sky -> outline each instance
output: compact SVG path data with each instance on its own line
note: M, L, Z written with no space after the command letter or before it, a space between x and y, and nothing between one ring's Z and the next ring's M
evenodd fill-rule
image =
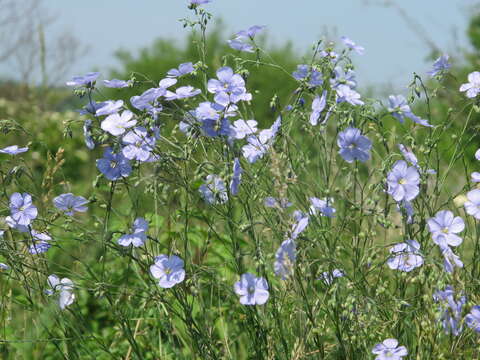
M465 31L474 1L470 0L389 0L395 6L384 6L385 0L297 0L293 2L285 0L214 0L204 7L215 16L221 18L226 26L225 38L230 37L235 32L255 24L267 26L267 35L270 43L278 45L290 39L299 53L306 52L326 31L331 39L338 39L344 34L366 48L365 56L353 55L358 83L373 86L389 83L399 86L406 86L411 79L413 71L423 75L431 66L429 41L433 42L441 51L454 55L460 47L467 46ZM188 0L47 0L43 3L58 20L47 29L47 41L66 30L73 32L83 44L89 47L88 53L77 60L71 70L71 75L80 75L95 68L105 72L117 65L113 53L121 48L133 51L150 45L156 37L174 38L181 42L187 33L178 19L193 15L187 8ZM9 70L4 66L0 66L0 74Z

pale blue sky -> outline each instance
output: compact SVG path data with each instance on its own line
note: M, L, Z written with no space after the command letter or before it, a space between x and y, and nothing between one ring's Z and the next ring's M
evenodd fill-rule
M295 48L302 52L309 48L326 30L335 37L346 35L366 48L365 56L354 56L360 84L377 84L391 82L398 86L407 85L413 71L424 73L431 67L425 60L430 50L393 7L379 6L380 0L299 0L295 1L277 0L215 0L205 7L216 16L222 18L227 27L226 37L239 30L255 24L267 25L270 42L279 43L287 39L295 42ZM68 27L84 44L89 45L89 53L76 62L71 75L84 73L96 67L104 71L115 64L113 52L119 48L134 50L148 45L157 37L169 37L182 40L186 33L178 19L189 16L186 4L189 0L46 0L46 5L59 19L46 35L53 35ZM443 51L453 54L458 45L466 46L465 32L469 11L474 2L470 0L392 0L399 4L414 21L423 27L427 35ZM453 35L457 31L458 40Z

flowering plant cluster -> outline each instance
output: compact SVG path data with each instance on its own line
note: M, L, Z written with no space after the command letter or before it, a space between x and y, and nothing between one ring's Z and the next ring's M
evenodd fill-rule
M27 306L31 314L39 311L38 326L63 358L104 355L108 358L256 358L385 359L422 358L475 358L480 328L480 301L476 280L480 274L480 242L476 223L480 218L480 175L466 167L469 116L466 120L450 155L442 154L439 140L450 136L447 120L433 115L422 104L424 97L430 101L428 86L439 87L451 68L448 55L439 56L428 75L431 79L421 95L415 79L410 92L376 100L365 97L358 86L351 57L368 55L364 48L345 35L335 42L319 41L310 60L288 71L293 85L289 98L273 100L270 118L257 118L254 89L247 74L250 66L278 68L255 40L267 27L256 25L237 32L227 43L234 53L222 58L216 69L208 68L201 42L198 61L187 59L156 79L102 79L98 71L74 77L66 83L85 104L78 112L83 129L83 140L96 173L91 189L75 185L75 179L63 179L55 175L62 161L48 167L39 187L33 176L15 177L32 152L28 145L11 145L1 149L4 204L0 275L20 299L14 306ZM211 16L206 10L209 0L191 0L189 8L197 18L184 22L204 35ZM465 92L466 107L476 108L480 73L473 71L455 93ZM108 329L95 333L89 320L101 311L100 320ZM465 180L457 174L464 169L470 177ZM64 349L57 341L69 342Z

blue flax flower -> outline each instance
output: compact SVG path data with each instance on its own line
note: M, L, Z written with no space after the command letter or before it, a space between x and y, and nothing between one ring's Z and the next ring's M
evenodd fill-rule
M330 61L333 62L333 61L338 59L339 55L334 51L330 48L327 48L329 49L319 51L319 54L321 57L326 58Z
M204 135L208 137L226 136L228 137L234 134L234 130L227 118L234 115L236 110L236 106L232 105L227 108L215 103L207 102L203 102L195 109L194 116L195 121L199 121L201 124L201 128ZM222 112L223 117L219 114Z
M262 158L267 151L269 147L268 143L262 143L260 139L256 136L249 136L247 139L248 144L242 147L242 152L243 156L247 159L247 161L251 163L255 163L258 159Z
M258 136L256 135L252 135L247 137L247 145L242 146L242 153L245 158L251 163L255 163L259 159L263 157L273 143L274 139L280 128L281 124L281 117L279 116L269 129L265 129L260 132Z
M387 193L391 195L396 202L406 201L410 201L416 198L419 193L420 176L417 170L414 166L409 167L407 163L403 160L398 160L394 165L392 169L387 176L387 180L388 188Z
M419 165L418 164L418 160L414 153L412 151L408 150L406 146L402 144L399 144L398 147L401 152L403 156L406 161L414 166L418 169L420 169Z
M330 272L329 271L323 272L319 279L323 280L328 286L331 285L336 278L344 277L345 275L343 270L339 269L335 269Z
M243 305L261 305L265 304L269 297L268 284L266 280L262 277L256 277L250 273L246 273L241 276L241 280L234 284L234 290L236 294L240 296L240 303Z
M471 73L468 76L468 83L462 84L460 88L459 87L459 91L464 92L466 92L466 96L469 98L475 98L480 92L480 72L476 71Z
M312 87L316 87L322 85L323 81L323 76L321 72L308 65L304 64L299 64L301 65L297 65L297 70L292 73L294 78L299 81L307 81L307 84Z
M169 256L163 254L156 257L154 265L150 266L150 272L154 278L159 279L159 286L163 288L170 288L183 281L185 277L184 263L182 259L177 256L173 255Z
M463 219L459 217L454 217L454 215L451 211L447 210L443 210L437 213L435 217L431 218L427 221L432 237L433 241L442 248L449 246L457 246L462 243L463 239L456 234L461 232L464 230L465 226Z
M257 121L253 120L246 120L241 119L234 121L232 128L233 132L234 130L235 136L234 134L235 139L242 139L249 135L253 134L258 131L257 130Z
M213 0L190 0L190 4L192 5L196 5L197 6L210 3Z
M97 116L102 116L114 114L118 112L123 106L124 104L123 100L119 100L115 101L111 100L107 100L107 101L101 103L102 105L96 109L95 114Z
M21 232L28 233L30 230L28 226L19 224L18 222L14 220L11 216L6 216L5 218L5 222L9 227Z
M166 101L178 100L193 97L201 93L201 89L196 89L192 86L187 85L189 86L183 86L176 89L175 92L169 91L167 90L166 94L164 96Z
M398 147L406 161L417 168L419 172L423 172L427 174L436 174L436 171L433 169L427 169L426 171L422 170L418 163L418 160L415 154L404 145L399 143Z
M241 37L253 39L256 35L258 33L264 29L266 27L262 25L254 25L245 30L242 30L236 33L237 38L238 37Z
M252 95L246 92L246 88L239 88L238 91L232 92L219 92L215 93L214 98L214 102L219 105L222 112L225 113L229 112L233 114L224 116L233 116L237 109L234 105L240 101L248 101L252 100Z
M175 78L167 77L159 81L159 88L157 89L165 89L165 90L174 85L179 81Z
M60 279L58 276L53 274L49 276L47 281L51 289L45 290L48 295L58 294L58 302L60 309L64 309L73 303L75 299L75 295L73 292L74 285L72 281L68 278L64 278Z
M33 244L30 245L29 250L28 250L30 254L34 254L36 255L47 252L48 250L51 246L52 245L48 242L52 240L52 239L50 235L46 233L40 233L32 229L31 234Z
M446 54L445 54L437 58L433 64L433 69L427 72L431 77L433 77L442 72L447 70L451 68L451 64L448 62L449 58L450 57Z
M475 155L474 155L476 159L476 160L480 160L480 147L478 150L477 148Z
M398 346L398 340L391 338L383 341L382 343L376 344L372 350L373 354L377 355L375 359L378 360L400 360L404 357L408 355L408 352L405 346Z
M398 270L406 272L409 272L418 267L422 266L424 261L422 257L419 252L420 248L420 244L414 240L406 240L406 242L397 244L390 249L390 253L393 255L387 260L387 265L393 270Z
M227 40L228 45L233 49L236 50L244 52L250 52L250 53L254 52L254 48L253 45L246 43L241 39L239 38L235 38L237 39L233 39Z
M345 85L353 89L355 88L357 84L355 78L355 73L353 70L349 69L347 71L343 70L340 66L336 66L334 69L334 76L330 81L331 87L334 89L338 88L341 85Z
M112 135L117 136L122 135L126 130L128 128L135 126L137 122L133 117L133 112L126 110L121 113L123 114L115 113L110 115L103 120L101 124L101 128Z
M354 51L358 54L361 55L363 55L365 50L363 46L358 45L353 41L349 38L345 36L342 36L341 39L344 44L350 49Z
M370 157L370 150L372 146L371 141L367 137L362 135L360 129L350 127L345 130L339 133L337 140L337 144L340 148L339 153L345 161L351 163L356 160L363 162L367 161Z
M139 110L145 110L150 111L157 108L161 112L161 105L157 104L157 99L165 94L167 90L163 87L156 88L151 88L147 90L139 96L133 96L129 99L132 106Z
M231 40L227 40L230 47L236 50L247 52L254 52L254 47L250 44L243 42L248 39L253 40L257 33L264 29L266 27L264 26L255 25L245 30L238 31L235 35L235 39Z
M282 242L275 255L274 270L275 275L279 277L283 280L285 280L293 274L295 261L296 261L296 245L294 239L288 239Z
M480 333L480 306L476 305L477 306L473 306L469 314L466 315L465 320L466 325L478 333Z
M473 172L471 175L471 181L477 183L479 183L480 181L480 172Z
M111 148L107 148L104 152L103 158L97 160L96 163L97 167L105 176L108 180L114 181L120 179L120 178L129 176L132 170L129 160L121 153L114 153Z
M231 104L228 99L226 102L221 101L222 104L209 102L208 101L202 102L198 105L194 112L195 118L200 121L209 120L218 120L223 117L232 117L237 115L238 106ZM216 95L227 95L224 93L220 93Z
M135 247L139 247L143 245L147 239L148 223L144 218L138 217L140 218L136 218L133 224L133 229L132 233L126 234L121 236L118 240L118 244L122 246L127 247L131 244Z
M202 197L206 203L211 204L215 204L219 203L221 204L225 203L228 199L228 194L227 194L225 182L219 176L214 174L211 174L206 177L206 182L199 187L199 191Z
M356 106L357 105L363 105L364 103L360 98L360 94L346 85L339 85L336 89L337 99L337 103L347 102L352 105Z
M440 307L439 309L441 313L440 320L446 334L451 334L457 337L462 331L462 327L459 323L461 322L462 316L462 309L466 302L466 296L461 296L456 302L455 300L453 287L449 285L443 291L439 290L434 293L433 297L435 302L440 302Z
M67 87L68 86L75 86L79 87L82 86L91 87L100 74L99 72L90 72L85 75L81 76L74 76L71 81L66 82Z
M123 155L130 160L136 160L141 162L145 162L149 160L152 155L152 151L154 148L156 141L154 137L148 135L148 131L143 127L135 127L133 130L128 132L122 139L123 144L125 145L122 150Z
M411 202L406 200L401 200L403 201L397 202L397 210L402 213L403 213L402 210L404 211L407 218L407 223L409 224L413 223L414 210L413 206Z
M207 85L208 91L215 94L219 93L240 94L245 93L245 82L241 75L233 73L233 70L229 67L222 67L216 71L217 79L210 79Z
M480 172L473 172L471 175L471 177L472 181L477 183L480 182ZM480 149L478 149L475 154L475 156L476 160L480 160Z
M206 120L208 119L218 121L221 117L220 112L221 110L219 106L217 106L217 104L209 102L203 102L198 105L194 112L194 117L200 121Z
M30 148L26 147L22 147L21 149L18 145L11 145L13 146L9 146L2 149L0 149L0 153L8 154L11 155L15 155L26 152Z
M161 86L157 88L152 88L147 90L139 96L133 96L129 99L132 106L139 110L145 110L149 114L155 119L159 116L157 115L164 109L157 99L166 94L166 87ZM176 80L177 79L171 79Z
M86 212L88 208L86 205L88 202L84 197L80 196L76 196L71 193L66 193L58 196L53 199L53 202L56 208L63 211L67 216L73 216L74 212Z
M321 199L314 197L310 197L310 200L309 198L311 204L310 209L310 214L314 215L319 211L322 217L323 216L329 217L331 218L335 217L335 215L336 209L331 206L334 202L333 198L325 198Z
M467 199L469 200L464 203L465 210L467 214L472 215L475 219L480 220L480 189L475 189L471 191L470 190L467 194Z
M81 115L95 115L97 110L104 106L106 103L107 102L103 102L97 103L96 101L92 100L85 106L81 109L75 110Z
M238 158L234 158L233 171L233 176L230 185L230 191L233 196L235 196L238 194L239 188L241 181L241 177L243 170L241 166L240 162Z
M463 268L464 265L460 258L453 251L449 246L441 246L440 248L443 256L444 258L444 270L448 273L453 273L455 267L462 268Z
M204 135L208 137L212 137L223 136L230 137L233 133L230 121L226 118L220 119L222 120L205 119L201 121L202 123L201 129L202 129Z
M293 214L297 222L293 224L291 231L291 237L292 239L296 239L307 227L309 223L309 216L306 214L300 211L295 211L294 214Z
M14 222L22 226L26 226L30 225L31 221L37 217L38 213L37 208L33 204L31 195L27 193L19 194L21 193L15 193L10 196L10 205L11 217Z
M284 209L289 207L293 205L292 204L287 198L277 199L273 197L266 197L264 200L264 204L266 207Z
M92 137L92 121L91 119L87 119L84 123L83 128L84 140L86 145L88 149L93 150L95 147L95 143Z
M109 88L122 88L129 87L132 83L132 81L128 81L116 79L111 79L113 80L105 80L103 81L105 86Z
M402 95L389 95L389 104L388 111L398 120L402 123L404 123L404 116L410 119L414 122L420 125L428 127L434 127L426 120L420 118L413 113L404 96Z
M327 92L325 89L322 93L321 98L317 95L314 99L312 103L312 112L310 116L310 120L309 120L311 125L316 126L320 117L322 111L325 109L326 105Z
M194 69L192 62L189 62L185 63L181 63L178 68L178 69L173 68L168 71L167 74L168 77L174 77L174 78L183 76L191 73L195 70Z

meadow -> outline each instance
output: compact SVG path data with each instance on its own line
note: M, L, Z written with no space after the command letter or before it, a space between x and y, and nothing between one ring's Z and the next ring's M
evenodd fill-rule
M141 62L120 53L126 68L112 72L117 79L93 72L64 80L72 96L56 109L44 109L45 101L0 99L1 160L0 275L0 358L9 359L480 359L480 262L480 235L477 222L480 218L480 148L478 127L480 71L454 71L448 54L437 54L428 74L414 74L406 91L375 98L363 93L355 77L355 59L369 51L345 35L333 41L319 40L300 64L289 48L266 50L261 39L265 27L256 25L235 34L226 44L207 31L212 23L207 0L191 0L184 26L192 34L184 52L159 41L159 49L172 51L171 63Z

